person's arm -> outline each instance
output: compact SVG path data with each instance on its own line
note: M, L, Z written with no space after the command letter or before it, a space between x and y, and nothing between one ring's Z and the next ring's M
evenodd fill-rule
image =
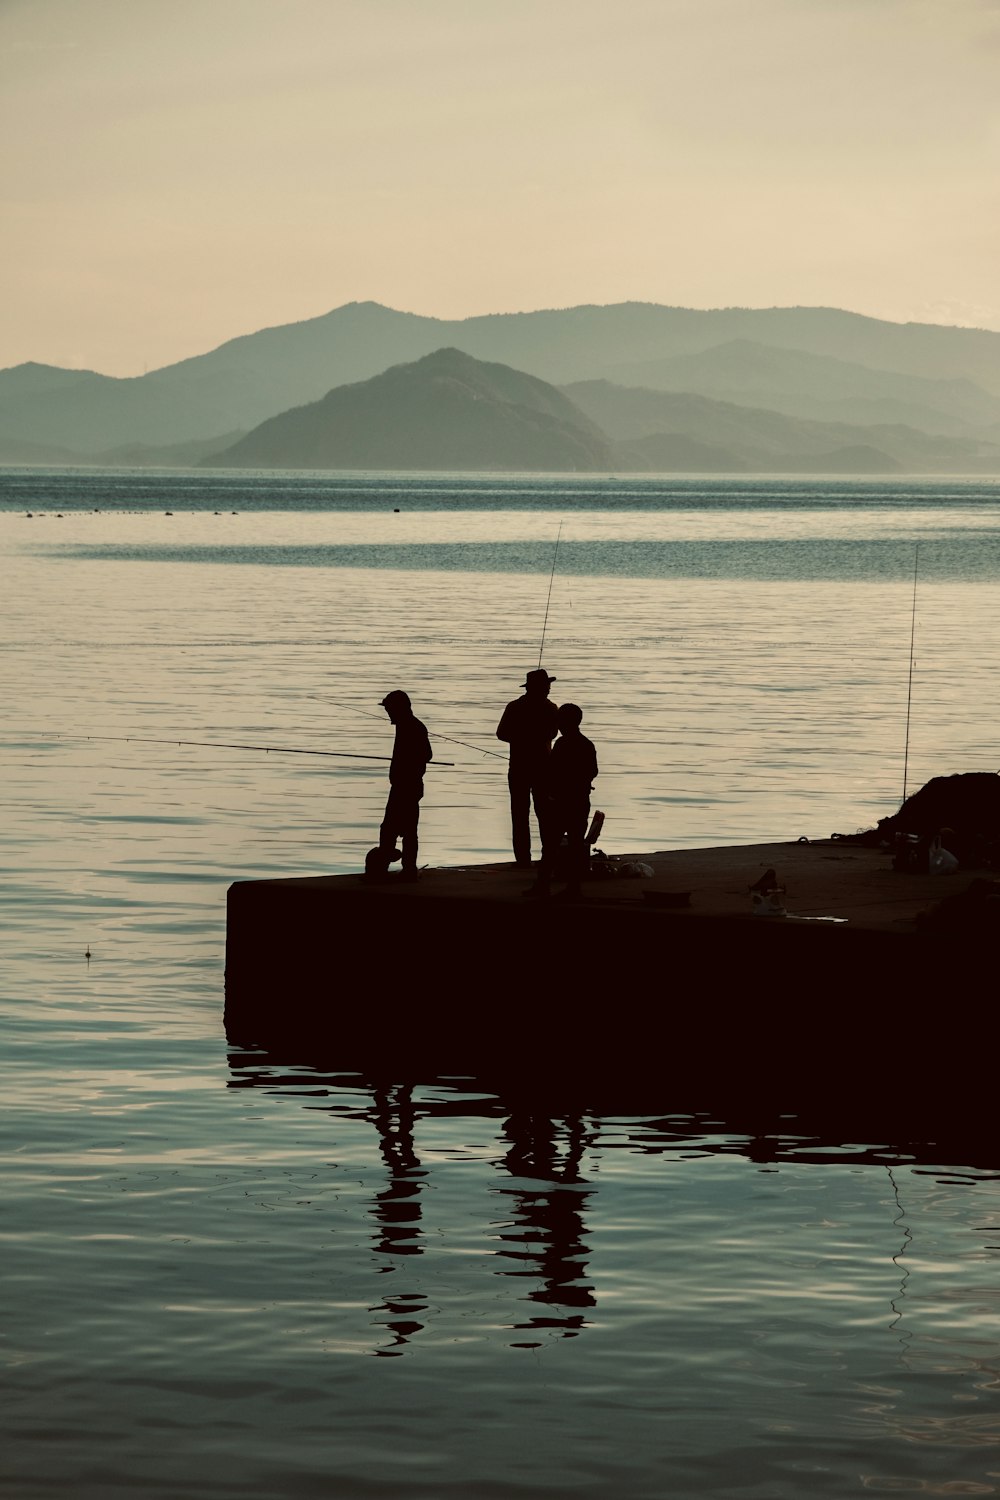
M407 746L407 755L413 766L414 770L419 770L421 774L424 766L433 759L432 750L425 724L414 716L409 727Z
M512 738L513 726L512 722L513 716L511 711L513 707L513 703L508 703L504 711L496 731L496 737L502 741L509 743Z
M397 749L399 753L399 771L407 777L422 776L425 766L432 758L432 751L425 724L414 717L400 725L397 731Z
M595 746L585 736L581 736L580 741L577 745L574 760L575 773L582 788L584 785L589 789L593 781L598 776L598 767Z

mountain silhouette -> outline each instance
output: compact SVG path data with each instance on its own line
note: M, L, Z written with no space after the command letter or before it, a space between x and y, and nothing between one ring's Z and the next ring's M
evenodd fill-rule
M605 380L566 385L563 392L617 444L622 466L649 471L703 468L689 463L686 456L692 444L704 444L719 452L719 471L875 473L972 471L1000 473L1000 442L930 434L903 424L856 424L798 419L769 409L755 408L684 392L668 392L622 386Z
M544 381L500 364L482 362L448 347L412 363L395 366L367 381L336 387L321 400L271 418L208 463L221 466L375 469L594 471L613 467L612 447L601 430L562 393Z
M739 404L772 409L800 418L866 424L903 423L926 431L968 436L1000 422L1000 398L967 378L938 379L881 369L827 355L777 347L745 339L739 339L691 353L622 366L613 373L614 382L622 385L699 394Z

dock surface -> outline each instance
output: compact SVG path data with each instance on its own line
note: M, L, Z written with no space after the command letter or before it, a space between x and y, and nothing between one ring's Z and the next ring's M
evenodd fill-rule
M916 917L963 882L961 875L942 877L894 872L888 852L834 840L664 851L616 857L612 867L638 861L653 869L653 878L615 877L588 881L578 910L599 922L607 911L626 908L648 916L651 898L690 893L690 906L660 909L681 920L727 919L740 923L754 915L750 890L770 868L775 871L784 906L792 921L832 918L865 931L916 931ZM307 897L351 904L389 919L396 902L428 912L441 903L487 903L520 910L527 905L524 892L533 884L533 872L508 863L424 868L417 884L405 884L394 869L383 882L371 883L356 875L298 878L252 882L262 895ZM563 887L555 880L553 901Z

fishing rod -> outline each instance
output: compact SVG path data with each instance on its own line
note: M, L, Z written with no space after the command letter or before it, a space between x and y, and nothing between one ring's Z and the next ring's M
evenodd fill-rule
M435 730L434 739L456 744L484 755L490 755L507 760L507 755L442 734ZM375 714L371 711L361 709L354 705L349 704L320 695L311 695L311 700L326 703L369 717L382 720L382 715ZM438 764L448 764L439 761Z
M542 658L554 578L563 523L561 519L558 529L550 575L542 633L539 652L538 667L541 668Z
M914 660L914 651L919 545L919 541L915 546L910 644L909 653L909 670L906 715L902 801L906 801L912 691Z
M48 735L52 737L125 743L138 742L219 749L223 748L266 753L312 755L342 758L365 759L390 762L393 757L359 752L340 752L325 750L225 742L208 742L197 740L138 736L78 735L61 732L39 731L25 731L33 734ZM442 767L455 767L453 762L432 761L427 764Z

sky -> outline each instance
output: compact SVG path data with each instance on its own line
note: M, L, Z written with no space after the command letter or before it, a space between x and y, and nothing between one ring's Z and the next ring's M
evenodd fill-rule
M30 360L130 376L215 347L230 337L312 317L357 299L442 318L632 300L696 307L832 305L888 319L1000 327L1000 0L0 0L0 368Z

